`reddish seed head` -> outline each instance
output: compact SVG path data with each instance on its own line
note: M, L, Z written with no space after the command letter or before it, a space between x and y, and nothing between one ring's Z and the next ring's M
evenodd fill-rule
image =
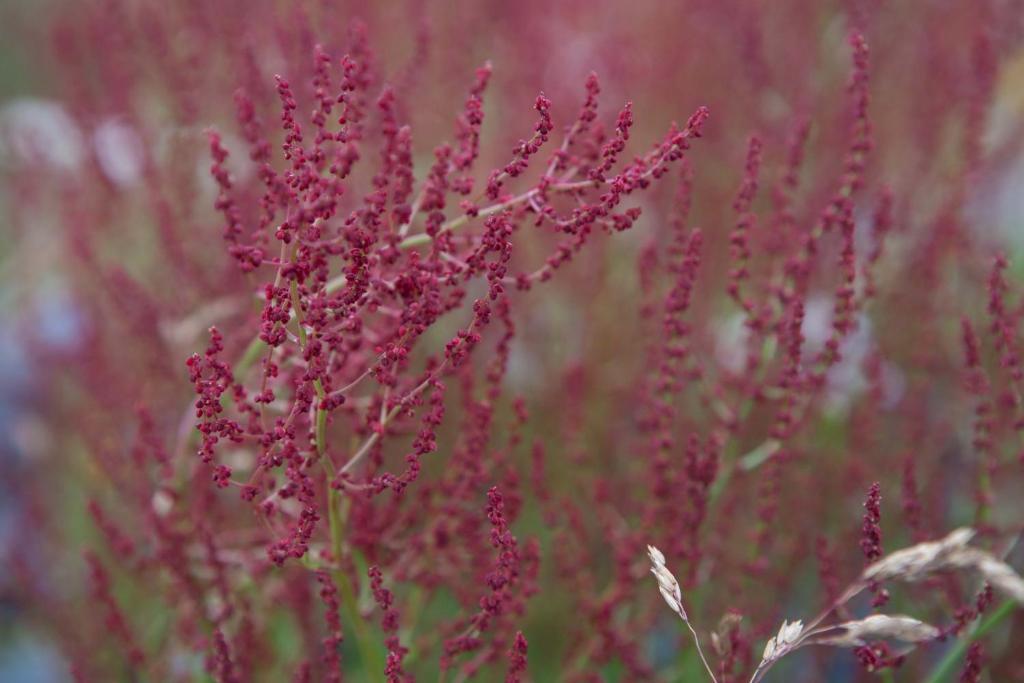
M506 677L506 683L519 683L522 679L522 675L526 673L528 644L526 639L521 632L517 632L511 648L508 650L509 667Z
M985 653L983 645L979 641L971 644L968 649L964 666L959 678L960 683L980 683L984 667Z
M863 520L860 546L867 560L872 562L882 556L882 540L880 524L881 518L880 501L881 503L880 484L876 482L870 486L864 505L865 511Z

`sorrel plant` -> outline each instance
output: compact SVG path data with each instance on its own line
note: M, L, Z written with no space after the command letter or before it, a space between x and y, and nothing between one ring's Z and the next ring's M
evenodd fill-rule
M1019 245L998 210L1021 167L1021 8L1017 2L827 3L687 0L681 3L180 2L66 2L18 16L25 54L39 55L51 122L0 118L15 290L18 338L30 351L36 394L18 413L40 438L22 439L16 517L3 554L18 620L57 648L71 678L83 681L624 681L1019 680L1024 673L1020 538L1024 419ZM75 329L71 343L53 344L45 293L62 290Z

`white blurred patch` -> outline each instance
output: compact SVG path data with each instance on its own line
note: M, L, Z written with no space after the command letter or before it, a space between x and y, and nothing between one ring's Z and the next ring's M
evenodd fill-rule
M142 140L133 127L115 119L107 119L93 132L93 143L97 160L104 174L114 183L120 186L128 186L136 184L139 180L143 171L144 155Z
M868 388L868 381L864 372L864 364L872 348L873 340L870 320L861 314L857 319L857 329L847 337L840 346L841 359L828 372L826 391L826 404L828 410L836 412L846 412L851 401Z
M154 494L151 500L151 505L153 510L158 516L163 517L170 513L174 505L174 498L170 493L163 489L158 489Z
M1024 184L1024 157L1018 157L1001 169L999 173L990 174L985 184L977 188L966 211L968 217L977 233L993 233L991 226L996 226L999 240L1004 240L1016 249L1024 248L1024 196L1020 189Z
M825 343L831 335L831 325L834 305L831 297L819 293L809 296L804 308L804 317L801 329L804 340L804 351L805 359L808 355L819 353L824 347Z
M4 157L13 157L15 161L30 164L41 164L64 170L71 170L80 166L84 156L83 136L78 126L62 105L55 101L35 98L17 98L0 108L0 153Z
M714 328L715 344L715 358L719 365L733 374L737 374L743 371L746 365L747 349L750 333L746 325L746 314L737 312L726 318L717 320Z
M895 409L905 394L906 384L906 378L904 373L898 366L891 363L885 362L882 366L882 378L881 376L883 394L882 409L886 411Z
M10 427L10 437L18 454L26 460L33 461L41 461L51 450L53 446L53 441L50 431L47 426L38 416L26 413L14 419Z
M251 451L244 449L233 449L227 451L222 454L222 462L233 470L243 470L250 469L254 466L255 458L255 454Z
M79 344L86 321L84 313L77 304L68 288L61 281L39 290L33 300L33 328L38 339L50 349L58 351L70 351Z
M840 359L828 372L826 390L826 410L833 413L845 413L854 399L868 388L868 381L864 372L864 365L874 346L872 323L867 316L860 314L856 317L856 329L845 338L839 347ZM831 297L817 295L810 298L806 306L804 322L802 330L805 337L804 362L812 362L824 348L832 333L833 305Z

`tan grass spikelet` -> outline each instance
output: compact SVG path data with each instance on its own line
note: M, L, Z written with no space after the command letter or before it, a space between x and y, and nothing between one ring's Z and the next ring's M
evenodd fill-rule
M826 631L841 630L840 634L814 638L814 643L844 647L858 647L875 640L896 640L908 643L919 643L937 638L940 632L936 627L911 617L902 615L875 614L860 620L844 622L828 628Z
M1024 606L1024 579L1008 564L987 552L967 545L975 533L972 529L962 528L954 531L941 540L922 543L894 552L872 564L864 571L862 578L867 581L898 580L912 582L920 580L933 573L945 570L974 570L996 590Z
M762 666L778 659L786 654L795 647L798 642L803 631L803 626L802 621L799 620L792 622L783 621L777 635L769 639L766 645L762 658Z
M986 552L975 548L967 548L950 555L949 562L950 566L958 568L973 569L997 591L1005 595L1019 604L1024 605L1024 579L1019 575L1006 563Z
M1009 565L988 552L967 545L976 533L972 528L959 528L941 539L917 544L891 553L867 567L858 580L847 589L831 608L805 626L802 621L783 621L777 633L766 643L762 658L749 682L760 683L777 660L806 645L827 645L839 647L861 647L872 641L895 641L904 644L905 651L940 636L940 629L910 616L879 614L822 627L817 626L839 605L844 604L874 583L888 580L915 582L941 571L970 570L975 572L995 589L1019 604L1024 605L1024 579ZM648 545L648 554L661 594L665 601L688 626L704 664L713 682L715 677L701 650L699 639L683 607L680 586L665 564L665 556L656 548ZM712 642L721 656L723 648L720 635L713 633Z
M667 569L664 556L658 548L648 545L648 555L652 565L650 570L657 580L660 592L665 601L684 621L689 622L688 617L682 603L681 590L677 580L671 572Z
M681 589L676 578L667 568L664 554L655 546L647 545L648 554L651 564L651 572L657 580L660 593L667 604L686 624L692 635L699 656L712 682L717 683L717 679L712 668L708 662L701 646L699 636L690 621L682 603Z
M862 576L867 581L880 581L895 579L912 582L917 581L936 571L941 570L950 566L950 556L963 550L974 535L974 530L969 528L960 528L952 532L942 539L918 544L889 554L866 568Z

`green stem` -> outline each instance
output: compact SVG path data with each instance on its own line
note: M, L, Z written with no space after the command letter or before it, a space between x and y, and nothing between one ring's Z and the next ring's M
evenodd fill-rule
M926 683L942 683L954 670L959 664L967 649L972 643L988 634L1006 619L1017 607L1015 600L1007 600L999 605L997 609L988 615L972 632L961 638L948 650L946 654L933 670Z
M414 634L420 617L427 601L427 592L420 586L415 586L411 591L407 606L404 608L406 622L404 640L411 641Z
M382 680L385 666L384 660L369 631L365 621L359 613L357 605L357 598L351 582L340 565L342 554L343 544L341 523L343 514L339 510L339 494L335 489L328 487L328 511L332 548L337 566L333 574L334 581L342 597L342 610L354 629L358 648L369 680Z
M307 334L305 330L301 310L301 302L298 290L298 285L297 281L293 279L290 284L290 294L292 305L295 315L298 331L298 335L300 342L300 348L305 349L307 342Z
M326 412L320 405L326 395L320 380L315 379L314 386L318 400L315 417L315 448L325 473L328 499L328 520L331 539L331 547L336 567L332 577L342 597L341 606L343 611L355 630L357 643L366 672L371 677L379 672L383 677L384 663L363 618L359 613L355 591L341 564L343 553L343 531L342 527L344 515L341 511L338 491L331 486L335 472L327 456L326 439ZM306 349L308 338L304 325L297 281L291 280L290 293L296 320L301 348Z
M259 357L266 347L265 343L257 335L246 348L242 356L236 364L233 371L236 378L242 378Z
M327 396L320 380L316 379L314 382L314 387L318 400L318 405L316 410L315 427L315 439L317 452L321 458L326 457L326 423L327 411L320 405Z
M723 467L709 489L709 506L714 506L738 468L748 471L755 469L772 457L782 444L774 438L767 439L760 445L743 456L738 453L739 444L736 434L730 434L722 458ZM779 343L775 337L767 337L762 341L761 356L762 360L757 372L755 384L763 382L766 372L766 366L774 356ZM746 396L741 400L735 415L738 423L742 423L754 408L755 401L752 396ZM712 407L719 411L731 412L727 406L721 405L716 408L716 403L712 402Z

